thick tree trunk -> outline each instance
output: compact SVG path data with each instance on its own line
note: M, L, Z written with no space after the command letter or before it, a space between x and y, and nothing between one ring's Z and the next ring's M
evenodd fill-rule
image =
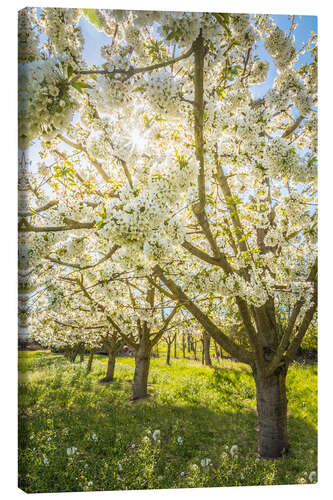
M94 355L94 351L91 351L89 355L87 366L87 374L90 373L92 366L93 359Z
M133 392L132 401L147 397L147 387L149 370L150 360L150 350L148 349L144 350L140 347L135 355L135 369L133 387Z
M174 357L176 360L177 356L177 334L175 334L174 341Z
M167 345L167 349L166 364L169 365L170 365L171 351L171 345L169 342Z
M264 378L260 377L254 370L254 375L257 391L257 405L259 429L259 453L262 458L277 458L288 452L289 448L287 429L287 409L286 386L286 369L278 369L272 376Z

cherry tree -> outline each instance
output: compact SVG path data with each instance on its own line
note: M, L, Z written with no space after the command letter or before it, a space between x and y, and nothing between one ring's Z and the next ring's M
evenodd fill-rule
M21 11L19 113L19 145L24 149L39 140L41 161L36 172L25 173L26 195L21 201L19 227L23 252L31 266L38 265L48 274L43 260L77 270L82 276L75 281L85 298L109 316L107 292L97 285L96 273L117 265L128 276L139 276L147 285L139 297L119 291L118 307L143 299L153 311L155 294L169 298L175 313L180 303L212 338L233 357L250 366L256 383L259 427L259 451L262 457L278 457L288 451L286 380L287 371L317 310L316 208L316 168L317 162L316 81L317 61L316 34L297 51L293 34L296 25L292 17L290 28L285 34L268 15L63 9L44 9L40 16L30 9ZM105 64L88 66L82 55L83 34L78 22L83 15L111 41L100 49ZM264 97L253 98L252 88L266 81L269 63L258 56L257 45L262 41L278 74ZM125 318L118 331L134 349L137 363L142 344L134 341L124 329ZM292 307L287 323L283 306L287 301ZM47 36L47 43L39 44L37 35ZM140 362L140 371L147 372L147 363ZM94 297L85 286L94 286ZM141 323L138 334L144 337ZM154 338L165 328L162 324ZM148 316L142 323L149 325Z

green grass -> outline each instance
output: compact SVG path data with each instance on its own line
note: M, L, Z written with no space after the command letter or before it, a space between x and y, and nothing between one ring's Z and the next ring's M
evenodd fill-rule
M220 362L218 369L211 369L189 360L172 360L172 366L167 368L164 357L152 359L149 381L150 398L136 403L129 402L134 366L133 358L117 358L115 382L107 385L98 383L106 371L106 356L96 356L91 374L85 376L85 367L78 363L72 364L59 355L37 351L19 353L19 487L28 492L45 492L225 486L285 484L308 482L307 475L317 467L317 369L315 365L292 365L287 378L289 409L288 423L291 446L290 455L279 460L259 460L256 454L257 443L254 382L247 366L229 361ZM155 441L152 436L154 430L160 430L160 442ZM238 445L238 453L232 457L229 450L234 445ZM69 447L78 448L73 455L66 454ZM201 465L201 461L208 458L212 461L206 466Z

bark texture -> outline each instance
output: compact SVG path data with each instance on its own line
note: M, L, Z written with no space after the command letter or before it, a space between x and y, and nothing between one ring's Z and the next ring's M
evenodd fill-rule
M203 334L203 341L202 339L203 345L203 350L204 364L211 367L212 365L212 363L210 353L210 342L211 338L210 335L205 332Z
M108 357L107 372L105 378L102 379L102 382L110 382L114 380L114 373L115 369L116 357L117 353L116 350L104 344L106 349L108 353Z
M170 365L171 351L171 345L169 342L167 345L167 349L166 364L169 365Z
M150 351L148 350L145 351L140 348L135 355L135 369L133 387L133 393L132 400L134 401L148 396L147 388L150 360Z
M90 373L92 366L93 359L94 355L94 353L92 350L89 355L87 366L87 374Z
M289 446L287 428L287 408L286 385L286 369L279 369L273 375L264 378L259 377L255 370L254 375L257 391L257 404L259 431L259 453L262 458L277 458L288 452Z

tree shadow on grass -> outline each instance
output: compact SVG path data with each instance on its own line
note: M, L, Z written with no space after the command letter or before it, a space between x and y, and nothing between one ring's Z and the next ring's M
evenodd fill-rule
M111 478L98 483L99 479L94 479L94 486L103 490L187 487L192 485L179 482L179 473L191 463L199 464L203 458L210 458L214 466L221 463L221 458L226 446L238 445L240 458L245 456L252 469L256 472L257 429L257 417L254 408L255 389L252 375L231 370L215 370L200 379L182 377L176 385L168 376L168 385L164 386L158 383L149 384L149 392L156 392L155 396L135 403L130 403L131 385L126 372L109 384L99 384L97 377L104 371L98 366L89 377L82 377L82 370L65 371L70 362L59 357L57 362L60 369L52 381L24 384L21 414L19 420L19 466L20 488L31 492L81 491L74 478L81 475L85 462L95 471L104 470L106 465L114 471L118 463L127 463L130 472L122 482L111 482ZM290 484L305 470L304 455L317 448L317 430L304 420L291 414L288 419L289 434L291 447L290 455L282 459L276 473L273 484ZM154 446L158 447L158 456L152 470L156 476L167 476L163 485L141 477L145 474L143 460L153 460ZM229 477L218 473L205 481L204 486L218 486L238 484L235 466L229 465L235 473ZM48 455L53 472L41 486L37 478L44 474L45 467L42 463L39 469L32 474L36 457ZM73 446L78 447L78 455L71 463L73 479L69 471L69 460L65 449ZM264 473L254 472L247 484L266 484ZM51 367L55 358L44 355L38 362L38 367ZM161 442L158 446L152 438L152 433L159 429ZM145 451L145 436L150 436L151 450ZM49 453L47 438L52 435L52 448ZM205 391L209 391L209 398L205 407ZM90 438L95 432L99 438L96 442ZM30 442L30 435L37 436ZM67 471L64 477L59 471ZM177 440L180 436L181 446Z
M236 412L224 411L215 412L202 406L169 406L161 405L152 399L142 401L135 405L113 400L105 402L104 410L83 407L69 410L61 414L36 415L33 428L41 431L48 428L48 422L54 418L52 430L59 433L66 427L68 435L62 437L60 449L54 453L62 469L68 467L68 458L66 454L66 447L75 446L79 449L75 466L78 471L82 469L85 462L95 470L104 470L106 462L111 464L123 462L132 463L138 477L129 476L128 483L116 486L111 482L102 483L101 489L143 489L151 487L149 481L145 483L140 475L140 465L144 448L143 439L149 431L160 430L160 445L152 443L152 451L158 445L158 455L154 467L155 474L163 474L168 469L169 479L163 488L183 487L182 483L178 484L180 471L190 463L199 463L204 458L210 458L216 468L221 461L221 456L227 446L238 445L240 456L250 455L253 467L259 467L255 464L257 444L256 414L244 410ZM304 467L300 461L306 443L315 449L316 437L316 430L300 419L289 417L289 424L291 443L291 454L284 459L284 464L274 484L289 484L297 474L301 474ZM57 474L47 479L43 492L68 491L77 491L76 486L71 486L71 480ZM26 479L29 474L29 461L20 464L20 488L27 490ZM20 454L24 455L27 447L31 446L21 421L20 428ZM226 479L220 479L217 472L215 478L207 479L204 486L223 486ZM263 484L264 476L262 479L255 478L248 484ZM97 433L98 441L93 441L87 437ZM178 437L182 437L182 446L177 444ZM28 490L37 492L30 483Z

